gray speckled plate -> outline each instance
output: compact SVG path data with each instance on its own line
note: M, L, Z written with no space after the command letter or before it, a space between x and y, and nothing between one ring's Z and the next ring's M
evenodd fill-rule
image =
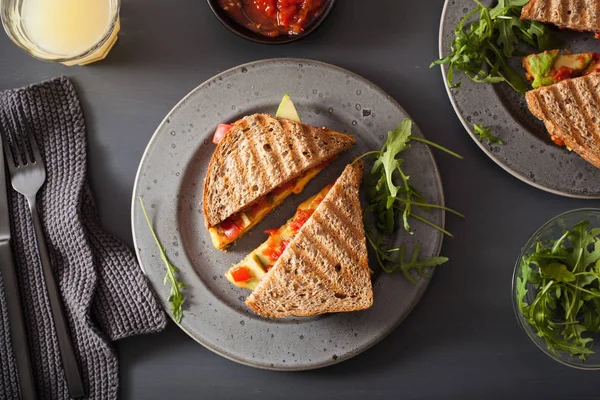
M460 88L451 90L447 87L450 99L458 116L465 128L484 152L500 166L517 178L538 188L560 195L581 198L600 198L600 170L583 160L576 154L552 144L543 123L536 118L529 112L524 97L505 84L490 85L473 82L460 71L454 74L455 82L463 82ZM450 52L451 41L454 37L454 29L462 18L476 5L472 0L446 0L441 19L440 34L440 56L445 58ZM600 41L594 40L592 34L553 30L553 32L566 42L571 52L588 51L600 52ZM491 128L506 144L500 146L480 143L472 131L475 123ZM512 58L511 63L517 71L522 71L519 58ZM487 0L482 3L490 7L497 0ZM447 66L443 65L442 71L446 82Z
M289 59L273 59L247 64L225 71L196 88L174 108L160 125L150 142L140 165L135 185L132 212L133 232L137 254L143 269L163 304L168 310L168 288L163 285L164 268L136 198L142 196L158 235L174 264L179 267L181 280L189 284L181 328L205 347L237 362L266 369L295 370L318 368L345 360L365 350L386 336L407 316L425 290L429 280L420 280L416 286L405 280L401 274L376 276L374 280L375 303L371 309L361 312L332 314L311 318L290 318L282 320L268 320L257 316L245 306L244 301L249 292L230 285L222 274L267 238L264 229L280 226L292 215L299 203L335 179L354 157L366 151L380 148L388 132L409 115L381 89L357 75L333 66L309 60ZM260 112L274 113L283 93L290 93L304 122L354 134L358 140L354 147L339 158L308 185L302 194L293 196L232 247L227 254L212 248L201 210L202 187L208 163L215 148L210 139L218 123L234 121L245 115ZM412 182L430 201L443 204L443 193L440 178L433 156L427 147L417 144L408 152L406 166ZM423 244L422 257L439 255L443 236L431 228L415 223L415 236L400 233L397 239L407 243L410 249L418 240ZM444 225L444 213L435 211L429 216L436 224Z

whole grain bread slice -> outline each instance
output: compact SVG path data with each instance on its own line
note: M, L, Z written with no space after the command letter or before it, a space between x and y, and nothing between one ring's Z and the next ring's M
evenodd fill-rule
M246 304L258 314L271 318L281 318L289 316L311 316L325 313L354 311L369 308L373 303L373 295L368 263L368 258L359 195L359 189L363 171L362 161L347 166L322 202L291 242L275 264L247 299Z
M600 32L600 0L531 0L522 8L521 19L533 20L545 23L550 23L562 28L567 28L572 30L581 31Z
M565 80L552 85L532 90L526 93L526 99L529 109L535 116L543 121L550 135L561 139L567 146L596 167L600 169L600 73L593 73L586 76Z
M322 128L317 128L287 119L273 117L265 114L254 114L237 121L219 144L212 156L204 183L203 208L207 227L213 227L279 186L300 176L309 169L334 158L351 147L355 140L353 136Z

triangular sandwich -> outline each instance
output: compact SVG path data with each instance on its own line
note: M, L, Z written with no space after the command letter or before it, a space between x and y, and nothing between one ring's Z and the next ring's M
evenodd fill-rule
M281 318L291 316L311 316L325 313L354 311L369 308L373 302L373 295L359 194L363 170L363 162L355 162L347 167L309 218L302 226L272 267L258 284L246 301L247 305L260 315L271 318Z
M293 193L300 193L308 182L324 168L328 163L342 152L350 148L356 139L352 136L323 128L317 128L298 122L263 114L255 114L243 118L235 123L218 144L209 165L204 185L203 206L205 221L215 247L222 249L243 235L277 206Z
M600 0L531 0L522 8L521 19L533 20L545 23L550 23L555 25L562 29L567 29L584 32L594 32L597 38L600 33Z
M563 144L589 162L600 169L600 73L592 73L585 76L564 80L549 86L544 86L526 93L526 99L529 109L535 116L543 121L554 142L558 144Z

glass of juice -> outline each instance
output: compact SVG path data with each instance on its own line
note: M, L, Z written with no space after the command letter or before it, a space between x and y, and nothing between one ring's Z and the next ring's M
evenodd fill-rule
M119 18L120 0L0 0L2 22L5 30L12 41L32 56L45 61L58 62L68 65L85 65L105 58L116 41L120 26Z

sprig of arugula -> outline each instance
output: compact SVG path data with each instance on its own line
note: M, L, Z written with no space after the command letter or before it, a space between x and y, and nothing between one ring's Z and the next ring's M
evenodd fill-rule
M406 248L404 244L397 248L388 248L391 241L392 234L397 231L401 220L402 229L413 235L411 227L411 218L420 221L450 236L452 234L414 211L419 209L429 212L433 209L442 209L463 217L460 213L444 206L429 203L420 192L409 183L410 177L403 170L404 159L399 156L411 147L411 141L420 142L439 149L460 159L461 156L443 147L424 138L412 135L412 123L411 119L406 119L392 131L388 132L388 137L381 150L365 153L356 160L366 157L374 157L375 161L367 179L369 206L364 209L363 216L365 223L365 232L368 242L375 252L376 258L381 269L389 274L400 270L410 282L416 282L410 272L415 269L420 276L426 276L424 268L440 265L448 261L447 257L434 257L423 260L419 260L421 245L416 245L408 261L406 257ZM372 229L368 224L368 216L372 216L375 222Z
M180 323L182 318L183 306L185 299L181 291L187 287L185 283L178 281L176 274L180 271L169 261L164 248L161 244L153 228L141 197L139 199L143 213L145 217L149 228L153 236L159 251L161 260L165 263L166 268L166 272L164 280L164 285L170 282L170 293L168 299L171 305L171 311L175 322Z
M478 138L481 143L484 139L488 142L486 143L492 143L502 145L504 144L502 140L493 134L491 132L491 128L484 128L482 125L478 124L474 124L473 130L475 134Z
M517 278L517 301L520 311L527 322L535 328L538 335L545 340L548 349L555 354L561 351L584 360L594 352L592 348L593 340L589 335L600 333L600 228L589 229L589 221L582 221L566 232L558 240L545 243L537 243L535 251L523 258L520 265L522 275Z
M447 79L450 88L457 88L461 84L452 82L455 70L464 72L473 81L483 83L492 83L507 82L512 88L521 93L525 93L529 87L523 77L508 64L508 59L519 54L517 48L518 43L525 43L542 51L548 50L561 44L552 38L549 28L540 22L527 20L520 20L521 9L530 0L499 0L497 5L491 8L485 7L479 0L474 0L477 7L465 16L454 30L455 36L451 43L451 54L444 58L434 61L431 65L449 64ZM471 18L477 15L478 19L467 25Z

